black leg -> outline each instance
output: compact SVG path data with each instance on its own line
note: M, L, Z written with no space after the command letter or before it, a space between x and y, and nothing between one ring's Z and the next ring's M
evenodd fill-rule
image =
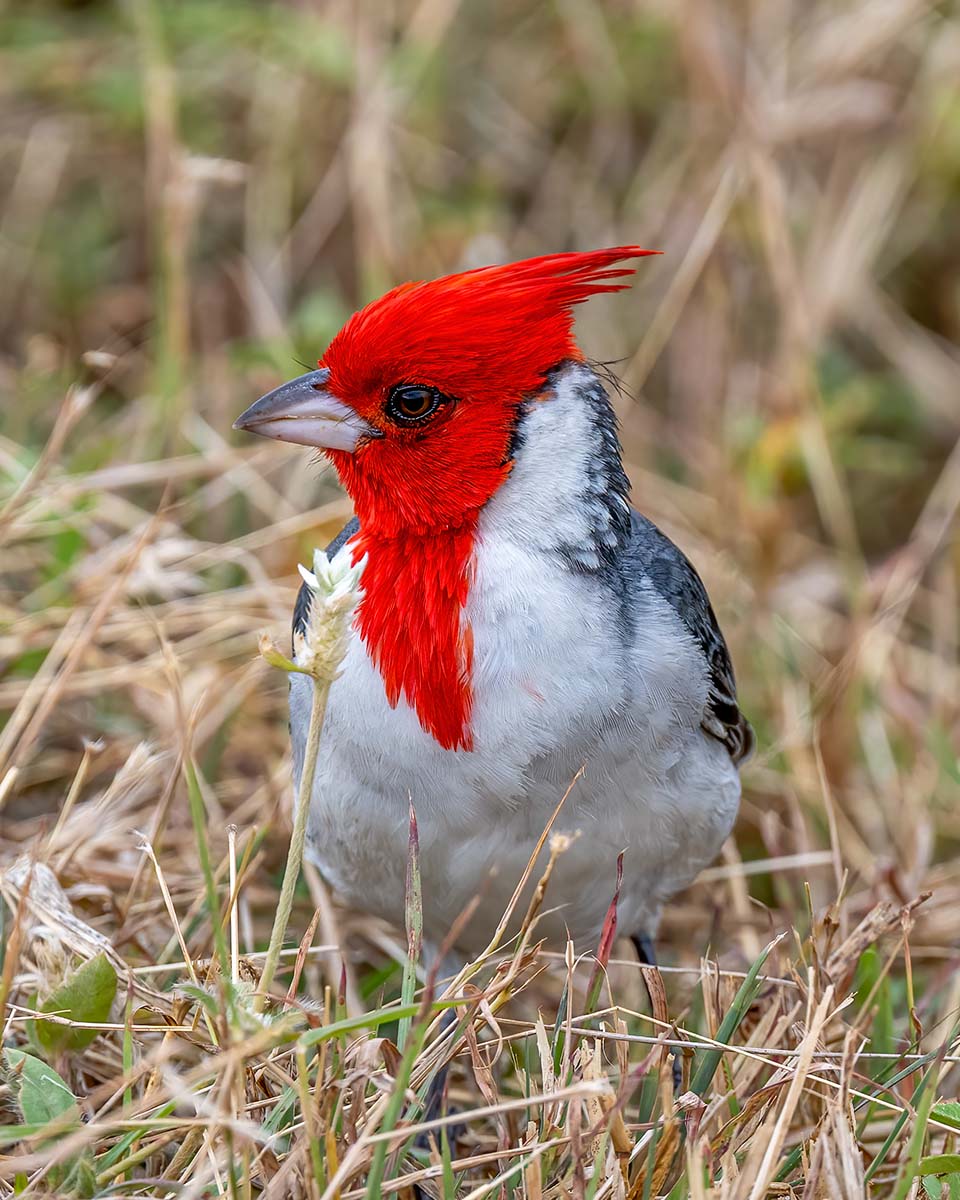
M429 1084L424 1102L423 1121L429 1121L443 1115L445 1091L449 1065L445 1063L437 1072ZM431 1135L435 1136L439 1146L441 1130L423 1131L417 1134L414 1140L414 1147L420 1151L426 1151L429 1155ZM414 1200L433 1200L431 1194L418 1184L413 1184ZM452 1128L448 1127L448 1136L453 1145Z
M657 967L657 959L653 941L646 933L631 934L631 940L635 948L640 964L652 967ZM672 1066L673 1085L675 1094L679 1094L682 1083L682 1066L681 1053L678 1048L672 1052L673 1061ZM648 995L653 1006L653 997L647 984Z
M444 1114L444 1101L449 1068L449 1062L445 1062L438 1070L430 1082L425 1096L422 1120L426 1122L437 1118ZM441 1130L419 1132L414 1139L415 1149L429 1152L431 1135L435 1137L439 1146ZM445 1012L442 1022L442 1030L444 1034L451 1026L456 1024L457 1014L456 1009L449 1009ZM463 1127L455 1125L445 1127L449 1143L452 1148ZM431 1200L430 1194L415 1183L413 1190L417 1200Z
M631 940L635 948L640 964L655 967L657 966L656 954L653 941L647 934L641 933L631 935Z
M443 1115L443 1103L449 1067L449 1063L444 1063L437 1071L429 1085L424 1100L424 1110L422 1120L426 1122L433 1120ZM417 1146L429 1147L429 1132L417 1136Z

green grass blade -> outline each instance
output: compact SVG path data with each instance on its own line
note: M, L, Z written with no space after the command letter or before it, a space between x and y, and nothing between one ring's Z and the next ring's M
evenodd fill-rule
M714 1040L727 1045L741 1023L759 991L762 982L758 977L771 951L782 939L782 935L768 944L751 966L739 989L718 1030ZM710 1085L722 1059L723 1051L722 1047L710 1047L703 1052L690 1084L690 1090L702 1097Z

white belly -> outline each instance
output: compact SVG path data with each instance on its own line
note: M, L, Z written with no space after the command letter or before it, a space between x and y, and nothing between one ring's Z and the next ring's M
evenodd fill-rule
M586 764L554 828L577 836L559 863L546 899L542 933L558 941L569 931L586 950L595 945L614 890L617 855L625 851L619 928L653 934L662 904L714 857L734 820L740 793L739 777L724 747L703 733L699 725L707 690L702 663L672 610L652 592L637 619L637 634L629 650L620 644L601 584L487 532L477 547L476 572L465 613L474 633L474 750L444 751L422 728L404 701L391 710L379 676L356 637L331 692L312 800L307 852L349 905L402 922L410 800L418 815L426 938L440 943L453 919L478 893L483 899L461 945L467 952L485 946L547 821L580 766ZM291 715L298 777L309 706L309 679L291 676Z

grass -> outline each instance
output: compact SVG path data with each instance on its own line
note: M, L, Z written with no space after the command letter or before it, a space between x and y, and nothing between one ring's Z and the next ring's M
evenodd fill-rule
M40 0L0 9L0 74L6 111L0 148L0 905L4 1060L0 1091L0 1195L392 1197L419 1183L439 1197L584 1198L945 1197L960 1195L958 868L960 793L960 441L957 231L960 226L960 18L951 4L685 0L674 3L287 5ZM258 394L315 360L345 315L391 282L491 260L624 241L660 248L628 295L595 300L578 318L582 343L625 383L616 400L636 502L692 556L715 598L758 738L737 830L720 859L664 916L660 971L641 971L624 943L579 958L539 947L533 910L519 944L497 944L453 983L420 972L415 826L406 911L392 928L341 908L309 866L299 882L269 1004L256 995L281 889L291 822L284 677L256 653L262 629L285 648L297 570L350 514L332 478L298 451L232 435L231 420ZM429 1079L448 1062L451 1114L425 1122L421 1104ZM672 1095L670 1049L682 1056L683 1089Z

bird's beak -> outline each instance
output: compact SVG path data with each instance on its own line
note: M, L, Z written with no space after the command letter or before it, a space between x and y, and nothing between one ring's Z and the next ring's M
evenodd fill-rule
M234 428L267 437L308 446L353 452L361 438L378 436L378 431L348 406L331 395L326 389L329 372L323 368L287 382L259 399L235 421Z

